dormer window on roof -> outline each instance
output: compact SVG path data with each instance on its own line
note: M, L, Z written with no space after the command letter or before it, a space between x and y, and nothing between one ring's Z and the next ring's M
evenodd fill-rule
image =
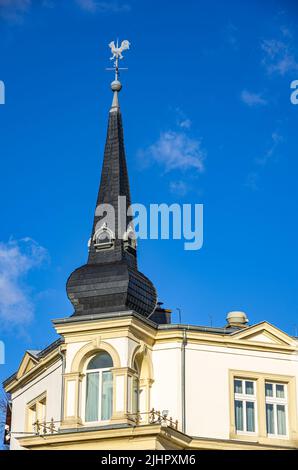
M109 249L113 248L115 239L115 236L113 232L108 228L106 222L102 227L95 231L94 235L93 236L93 243L96 250L97 251Z
M124 243L124 247L127 251L131 250L135 251L137 247L136 235L135 232L131 226L130 225L128 229L125 233L123 239Z

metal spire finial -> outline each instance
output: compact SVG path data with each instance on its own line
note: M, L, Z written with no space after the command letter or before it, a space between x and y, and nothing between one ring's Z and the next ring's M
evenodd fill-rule
M119 45L118 38L115 45L114 41L108 43L112 53L110 60L114 60L113 68L109 68L105 69L114 71L115 75L115 79L111 84L111 88L114 93L113 101L112 105L112 109L119 108L118 97L118 92L121 90L122 86L121 82L119 80L120 70L127 70L127 68L119 68L119 59L123 59L122 51L130 49L130 43L127 39L122 41L120 47Z

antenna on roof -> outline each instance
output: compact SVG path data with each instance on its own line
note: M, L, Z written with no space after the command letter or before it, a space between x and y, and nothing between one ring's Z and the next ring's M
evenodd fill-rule
M181 324L182 323L181 318L181 308L176 308L177 312L178 310L179 320L179 324Z

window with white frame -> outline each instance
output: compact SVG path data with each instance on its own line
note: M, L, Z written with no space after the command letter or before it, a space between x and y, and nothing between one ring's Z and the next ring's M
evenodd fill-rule
M105 421L110 420L112 414L113 390L113 384L111 368L113 367L113 362L111 357L108 353L101 351L89 361L86 370L85 399L85 422L92 422Z
M288 405L287 396L287 386L281 383L267 382L265 384L266 419L267 435L270 437L286 437L288 433L287 430L287 409Z
M256 433L256 381L248 379L234 378L234 401L235 423L236 433Z

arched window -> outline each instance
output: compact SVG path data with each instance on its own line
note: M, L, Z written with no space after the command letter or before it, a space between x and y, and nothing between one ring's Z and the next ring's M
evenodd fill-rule
M86 369L86 392L85 415L85 422L91 422L106 421L110 419L112 415L113 387L111 367L113 367L113 362L111 356L106 352L102 351L93 357L89 362Z
M113 232L108 228L106 223L104 223L101 228L97 229L94 234L93 238L94 246L95 247L97 251L112 248L114 244L114 240L115 238Z

